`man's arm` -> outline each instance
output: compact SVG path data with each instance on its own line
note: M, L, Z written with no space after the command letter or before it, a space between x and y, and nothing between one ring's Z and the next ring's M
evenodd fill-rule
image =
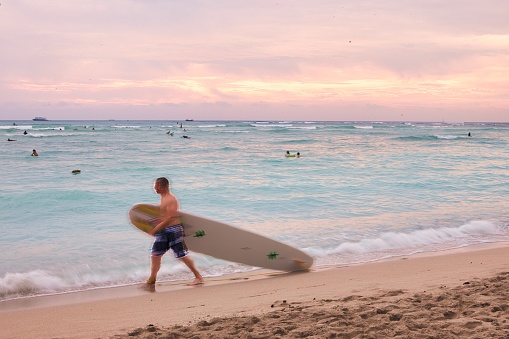
M160 205L162 220L154 228L149 234L154 235L162 229L169 225L176 219L179 217L178 210L178 204L175 198L172 198Z

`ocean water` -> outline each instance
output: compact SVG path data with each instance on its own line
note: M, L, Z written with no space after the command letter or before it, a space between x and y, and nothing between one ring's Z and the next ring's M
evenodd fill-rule
M360 263L423 252L439 251L476 244L509 241L509 124L496 123L320 122L270 121L182 121L183 127L176 121L0 121L0 178L0 300L140 283L149 275L149 256L152 239L132 226L127 219L128 208L139 202L158 203L159 197L152 189L154 178L167 175L183 210L263 234L301 249L315 257L315 267ZM252 268L194 253L193 258L206 278L247 271ZM192 279L188 270L169 253L164 258L159 280L174 281ZM302 158L284 158L285 151L301 152ZM32 148L38 151L39 157L31 157ZM80 174L71 174L74 169L82 170Z

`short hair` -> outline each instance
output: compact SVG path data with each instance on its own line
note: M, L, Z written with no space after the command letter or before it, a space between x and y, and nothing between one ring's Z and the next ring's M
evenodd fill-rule
M169 188L169 180L165 177L160 177L156 179L156 183L162 187L163 188Z

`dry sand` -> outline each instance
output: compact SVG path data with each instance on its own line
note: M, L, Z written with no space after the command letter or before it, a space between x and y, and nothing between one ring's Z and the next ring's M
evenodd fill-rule
M374 263L292 274L281 274L262 279L246 276L227 282L210 281L201 287L157 286L154 294L135 287L97 291L0 303L0 337L7 338L285 338L509 338L509 245L494 248L476 248L425 257L415 256Z

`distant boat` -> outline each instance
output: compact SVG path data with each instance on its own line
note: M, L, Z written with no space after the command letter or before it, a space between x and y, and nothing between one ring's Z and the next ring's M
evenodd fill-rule
M194 121L194 119L187 119L184 121Z
M48 121L47 118L43 117L36 117L32 119L34 120L32 121Z

